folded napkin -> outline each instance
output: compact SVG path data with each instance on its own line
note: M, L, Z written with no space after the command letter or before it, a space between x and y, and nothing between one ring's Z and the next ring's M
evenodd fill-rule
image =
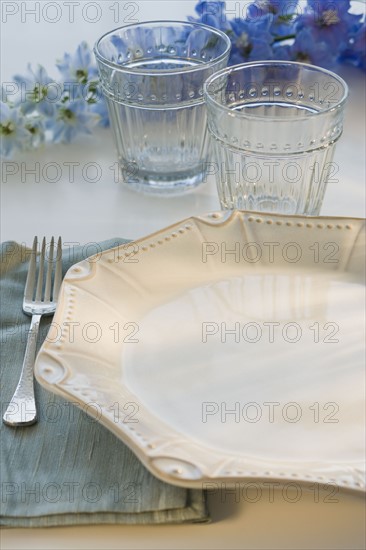
M204 492L197 490L188 490L163 483L150 474L129 449L108 430L71 404L45 390L36 383L36 398L39 415L38 423L28 427L7 428L1 421L1 453L0 457L1 481L1 525L9 527L34 527L106 523L127 524L205 522L209 520ZM29 250L13 241L1 244L1 320L0 327L1 349L1 387L3 415L17 384L24 355L30 318L22 312L22 302L29 260ZM63 255L64 274L72 264L96 252L127 242L119 238L92 246L67 247ZM39 345L46 335L51 318L43 318L40 326Z

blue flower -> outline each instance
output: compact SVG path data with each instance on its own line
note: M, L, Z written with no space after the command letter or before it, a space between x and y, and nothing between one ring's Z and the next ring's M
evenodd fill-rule
M283 16L285 17L290 14L296 13L296 9L298 4L298 0L254 0L254 2L248 6L247 13L249 18L254 19L262 16L269 13L275 16Z
M337 2L326 0L308 0L308 5L303 15L299 16L296 26L298 30L305 29L311 29L312 33L312 37L315 42L328 44L328 47L340 52L347 47L349 33L355 31L359 26L362 15L356 15L349 13L350 5L350 0L337 0Z
M299 60L330 68L334 68L338 61L347 61L359 66L365 66L362 50L364 33L361 29L361 15L350 14L350 0L308 0L304 13L298 14L299 0L254 0L248 6L241 19L228 20L225 14L225 2L199 2L195 8L201 22L222 30L232 39L232 50L229 65L254 60L268 59Z
M294 61L294 54L290 45L287 44L275 43L273 47L273 60L290 61Z
M33 113L35 111L48 117L54 116L55 108L55 104L58 100L60 96L60 88L48 75L44 67L38 65L37 70L33 71L30 64L27 65L28 75L24 76L20 75L14 75L14 81L19 84L21 91L20 103L22 112L25 114Z
M209 13L210 14L216 14L220 11L223 11L225 8L225 2L221 1L199 1L195 7L195 11L200 17L204 16Z
M49 120L46 127L52 132L52 141L57 143L61 142L66 143L73 141L78 134L82 133L87 134L91 134L91 129L99 122L99 116L90 110L88 104L82 100L77 100L57 106L57 113L55 119Z
M231 31L231 27L227 17L225 13L225 2L220 1L216 2L212 2L202 1L204 2L198 2L194 10L198 13L199 17L198 21L202 23L213 27L222 31L230 33ZM197 19L191 17L187 17L189 21L197 21Z
M6 157L10 157L14 151L23 149L28 142L29 144L30 134L24 126L24 118L19 108L17 107L10 107L6 104L0 101L0 151L2 156Z
M364 23L357 31L356 33L349 38L348 46L342 53L340 60L345 61L366 70L366 24Z
M365 22L359 29L351 41L353 51L354 51L358 59L357 65L366 70L366 27Z
M269 13L273 13L274 17L271 29L272 34L277 37L290 37L295 33L297 16L298 0L288 2L288 0L269 0L265 3L268 5Z
M313 29L305 29L305 28L299 31L292 46L290 46L288 50L291 60L312 64L328 68L334 67L338 56L337 50L331 49L325 41L317 41L313 33Z
M230 64L234 64L251 61L266 59L272 59L273 55L271 46L273 38L270 32L270 28L273 21L273 14L267 14L251 22L240 19L236 19L231 22L231 25L234 35L231 39L233 44L230 60Z
M108 109L107 108L106 102L103 96L99 96L95 103L91 104L90 105L89 107L90 111L98 115L99 117L98 126L106 128L110 125Z
M37 148L44 144L45 140L45 124L43 119L37 116L38 117L25 117L25 127L29 133L30 138L29 139L29 145L33 148Z
M76 82L80 84L85 85L89 80L97 77L97 70L95 65L93 64L91 50L86 42L82 42L78 47L75 53L72 55L65 53L63 59L57 62L56 64L65 82Z

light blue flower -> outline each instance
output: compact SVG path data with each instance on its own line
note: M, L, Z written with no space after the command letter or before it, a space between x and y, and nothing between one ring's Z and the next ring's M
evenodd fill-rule
M97 71L92 54L91 50L86 42L82 42L78 47L76 51L73 55L65 53L63 59L57 62L56 64L65 82L69 82L71 83L76 82L83 85L87 83L91 79L95 79L97 76Z
M68 143L74 140L76 136L82 133L87 134L91 134L91 130L99 121L99 116L90 110L88 104L82 100L77 100L57 106L57 111L55 119L49 120L46 127L52 132L52 141L58 143Z
M23 149L30 141L30 134L24 126L24 118L19 108L15 106L10 108L6 103L0 102L0 154L6 158L11 156L15 151Z
M21 109L24 114L32 113L35 111L48 117L52 117L55 111L55 103L59 100L61 93L60 86L55 83L48 75L44 68L40 64L34 72L30 64L27 65L28 74L24 76L20 75L15 75L14 80L20 87L21 91L20 100Z
M107 107L106 102L103 96L100 95L96 101L95 103L89 105L89 110L99 116L98 126L105 128L109 127L110 123L109 119L109 115Z
M25 117L25 127L29 134L30 135L29 144L32 148L37 148L45 143L45 125L44 121L41 117L37 116L38 117Z

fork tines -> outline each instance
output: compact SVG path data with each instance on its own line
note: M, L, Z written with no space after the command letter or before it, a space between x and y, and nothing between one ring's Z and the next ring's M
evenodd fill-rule
M35 235L33 243L31 257L26 284L24 296L26 300L32 301L33 300L47 302L57 302L60 287L62 279L62 241L60 236L57 243L56 258L55 255L55 240L53 235L47 248L46 238L43 236L39 259L39 269L36 287L35 288L36 269L38 246L38 239ZM45 263L47 263L47 270L45 284L44 279ZM52 273L54 269L54 279L52 293L51 297L52 279ZM43 285L44 287L44 292L42 297ZM46 248L48 249L46 256Z

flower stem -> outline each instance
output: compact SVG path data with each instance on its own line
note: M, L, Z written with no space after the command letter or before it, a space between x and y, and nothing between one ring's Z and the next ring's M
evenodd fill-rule
M273 40L274 43L295 38L296 36L296 34L287 34L289 35L279 36L275 37Z

